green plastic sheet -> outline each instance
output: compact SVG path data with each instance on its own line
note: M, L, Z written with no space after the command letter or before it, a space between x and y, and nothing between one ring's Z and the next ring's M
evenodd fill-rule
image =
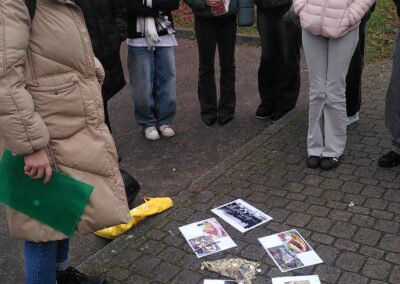
M58 172L53 172L51 179L47 184L44 184L43 179L35 180L24 174L24 161L23 157L13 155L10 151L6 150L3 155L0 165L0 202L48 226L70 237L74 232L86 205L93 190L93 186L87 184Z

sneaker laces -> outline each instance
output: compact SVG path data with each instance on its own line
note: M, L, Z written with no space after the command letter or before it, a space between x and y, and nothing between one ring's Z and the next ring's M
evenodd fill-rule
M89 283L89 279L87 276L80 272L76 269L72 267L69 267L67 270L58 272L60 273L60 275L56 277L59 279L56 279L61 282L59 283L68 283L73 280L74 281L80 281L77 283ZM65 282L60 281L61 280L67 281ZM76 282L71 282L74 283Z

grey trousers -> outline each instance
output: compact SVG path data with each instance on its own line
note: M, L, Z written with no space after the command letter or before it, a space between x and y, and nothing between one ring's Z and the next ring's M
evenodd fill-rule
M393 139L392 142L393 149L396 153L400 154L400 33L399 33L396 40L393 55L392 72L391 77L388 88L386 97L385 112L385 123Z
M345 93L346 85L345 81L351 59L358 42L358 28L337 39L331 39L313 35L303 29L302 36L304 50L309 71L309 81L310 85L309 96L310 96L308 133L307 139L308 155L327 157L338 157L343 154L347 139L346 128L346 117L347 119Z

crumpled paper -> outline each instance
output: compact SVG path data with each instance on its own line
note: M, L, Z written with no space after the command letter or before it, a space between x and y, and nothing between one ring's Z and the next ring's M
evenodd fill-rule
M225 258L220 260L210 261L206 261L201 264L201 270L206 268L211 271L216 272L224 276L234 279L237 283L242 284L251 284L253 279L255 278L256 273L262 271L258 268L260 264L257 262L251 261L241 258Z

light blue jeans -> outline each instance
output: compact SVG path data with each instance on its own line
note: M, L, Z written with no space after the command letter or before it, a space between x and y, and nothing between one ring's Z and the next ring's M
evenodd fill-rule
M130 80L131 92L134 103L135 118L138 124L146 128L152 126L170 124L176 113L176 77L174 53L172 47L157 47L153 50L143 47L136 47L128 46L128 65Z
M393 60L391 77L386 97L385 114L385 122L388 129L393 138L392 143L392 148L396 153L400 154L400 33L398 33L393 53Z
M37 243L29 241L25 242L24 252L25 256L25 284L56 284L56 270L64 270L68 268L69 241L67 238L66 240Z

